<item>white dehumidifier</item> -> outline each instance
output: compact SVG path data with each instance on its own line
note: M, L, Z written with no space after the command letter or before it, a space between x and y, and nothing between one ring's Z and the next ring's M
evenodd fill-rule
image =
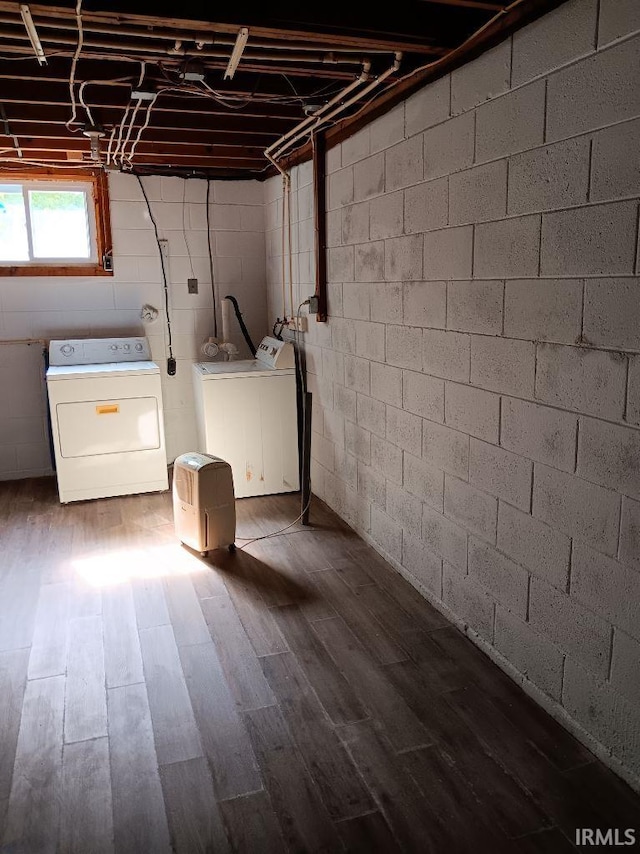
M231 551L235 551L235 534L236 524L235 501L231 466L222 459L203 453L192 452L181 455L174 461L173 476L173 504L175 531L181 542L205 556L209 551L226 547Z

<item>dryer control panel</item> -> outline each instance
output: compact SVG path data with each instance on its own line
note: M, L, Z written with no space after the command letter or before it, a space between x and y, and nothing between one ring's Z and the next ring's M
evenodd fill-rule
M49 362L51 366L101 364L120 362L126 362L147 361L151 359L149 345L146 337L127 337L117 338L51 340L49 346Z
M262 339L257 349L256 354L256 359L269 367L277 369L289 369L295 367L295 356L293 346L290 342L283 341L267 336Z

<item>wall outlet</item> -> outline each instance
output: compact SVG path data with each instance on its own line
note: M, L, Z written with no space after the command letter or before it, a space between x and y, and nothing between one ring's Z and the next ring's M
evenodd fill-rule
M189 278L187 282L188 288L188 294L198 294L198 278Z
M308 328L308 321L306 316L296 316L298 317L291 318L288 322L288 328L291 330L296 330L299 332L307 332Z

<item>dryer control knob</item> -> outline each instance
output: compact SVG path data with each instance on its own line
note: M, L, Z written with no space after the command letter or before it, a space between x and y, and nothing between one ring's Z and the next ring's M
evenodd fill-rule
M113 351L117 351L118 349L118 345L114 343L109 346L109 349Z
M143 349L143 347L142 343L138 342L135 346L135 350L140 353Z
M123 346L123 350L126 352L130 351L130 345L128 344L124 344Z
M65 356L69 356L73 354L75 348L71 345L69 344L65 344L60 348L60 352Z

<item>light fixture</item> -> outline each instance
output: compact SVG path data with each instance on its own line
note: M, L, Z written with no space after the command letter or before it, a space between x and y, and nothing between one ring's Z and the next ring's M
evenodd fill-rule
M96 161L100 161L100 139L105 136L105 132L101 127L92 125L86 125L82 130L83 135L89 138L90 142L90 155L92 160Z
M47 60L34 23L30 11L29 6L25 4L20 4L20 12L22 20L24 24L31 44L36 56L37 60L40 65L47 65Z
M239 63L248 40L249 29L244 27L239 30L230 59L224 74L224 79L232 79L234 75Z

